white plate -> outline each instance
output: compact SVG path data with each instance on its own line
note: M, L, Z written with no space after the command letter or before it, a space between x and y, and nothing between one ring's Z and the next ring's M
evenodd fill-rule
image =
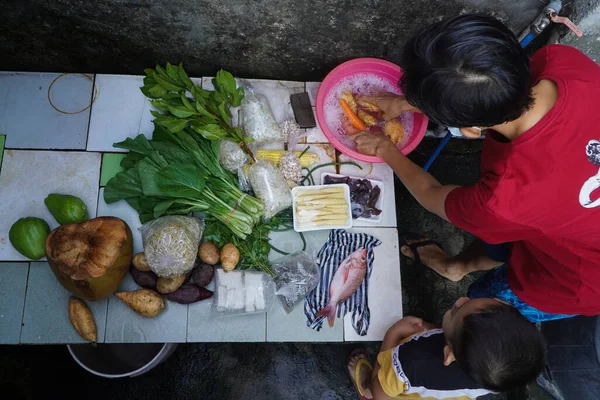
M385 186L382 181L366 178L356 177L339 174L337 174L326 172L321 173L321 182L323 184L325 176L340 177L348 177L352 179L367 179L373 186L379 186L381 191L378 199L374 207L382 211L379 215L373 216L369 218L359 217L356 220L379 223L382 220L384 192ZM322 185L325 186L333 186L331 185Z
M348 229L352 227L352 218L349 186L346 184L333 184L331 185L299 186L292 188L293 210L294 230L297 232L303 232L330 229ZM348 221L345 225L320 227L315 227L302 229L298 226L296 214L296 200L299 192L313 191L333 187L344 187L344 195L347 205L347 209Z

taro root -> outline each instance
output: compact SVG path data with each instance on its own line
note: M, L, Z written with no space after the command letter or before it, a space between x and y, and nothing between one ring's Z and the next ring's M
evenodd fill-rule
M51 232L46 241L46 250L48 261L55 275L63 287L78 297L90 301L97 301L108 297L117 290L118 286L129 270L133 254L133 241L130 229L125 222L118 218L112 217L101 217L76 224L63 225Z

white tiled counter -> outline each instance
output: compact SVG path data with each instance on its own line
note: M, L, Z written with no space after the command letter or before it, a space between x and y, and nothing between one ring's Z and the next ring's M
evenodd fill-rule
M42 217L54 228L58 226L42 202L49 193L68 193L80 197L87 205L90 216L116 216L127 222L134 235L134 252L143 251L137 213L124 202L107 205L102 198L107 178L119 170L120 150L113 147L113 143L142 133L149 136L153 128L150 104L139 91L142 76L102 75L93 76L27 73L0 73L0 222L0 344L83 343L70 324L67 315L68 292L60 286L45 261L29 262L12 248L8 239L8 229L18 218L29 216ZM352 231L369 233L381 240L383 244L375 249L375 260L369 286L370 326L367 336L357 337L347 317L330 328L325 325L319 333L307 327L302 303L288 315L276 304L265 314L221 317L212 312L212 299L185 306L167 301L167 309L155 319L139 317L113 296L103 301L90 303L98 328L98 341L107 343L156 342L334 342L382 339L385 332L402 314L401 282L395 207L393 173L388 167L357 162L363 169L345 165L341 167L331 166L320 169L313 175L318 185L322 171L382 180L385 184L384 205L381 224L358 222ZM319 83L249 80L255 92L267 96L278 123L293 117L288 96L307 90L314 105ZM310 151L319 155L321 163L350 160L336 151L318 127L308 131L298 150L310 146ZM272 232L272 244L286 252L302 248L297 232ZM316 254L327 239L329 230L305 233L309 253ZM85 108L96 92L98 96L90 109L75 115L58 112L47 103L48 86L56 79L51 92L53 104L69 111ZM36 114L18 117L25 100L36 107ZM138 287L128 274L119 289L130 290ZM211 88L210 78L191 78L206 88ZM271 260L281 256L272 251Z

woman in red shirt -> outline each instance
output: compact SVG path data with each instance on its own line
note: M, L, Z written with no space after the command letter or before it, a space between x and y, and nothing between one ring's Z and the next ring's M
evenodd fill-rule
M577 314L590 315L600 314L600 103L600 67L579 51L568 46L552 45L539 50L530 60L513 34L501 23L492 17L470 14L445 20L428 27L406 44L400 64L404 71L400 85L406 97L387 94L362 99L380 106L388 120L406 111L422 112L431 120L444 126L459 127L462 135L469 138L479 137L482 129L486 131L481 164L481 177L475 185L467 187L440 184L435 178L397 151L394 145L384 137L358 133L353 137L360 152L378 156L387 162L410 192L425 208L483 240L455 258L446 256L440 247L428 240L407 243L401 248L404 254L421 262L446 278L456 281L475 270L491 270L470 288L470 297L494 297L513 305L532 321L552 320ZM501 246L493 249L484 243Z

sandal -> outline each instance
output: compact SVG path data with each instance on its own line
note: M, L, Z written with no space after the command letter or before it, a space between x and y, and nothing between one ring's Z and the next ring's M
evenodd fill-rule
M440 243L434 240L424 240L419 242L408 244L407 241L418 240L423 239L422 235L417 235L410 233L406 233L402 235L403 239L402 241L404 246L406 246L410 248L415 258L406 257L414 262L417 266L425 266L422 262L419 254L418 249L425 246L434 245L438 247L443 250L443 248Z
M365 348L359 348L352 351L348 358L347 363L347 367L349 364L351 359L358 355L364 355L364 358L359 359L357 363L353 374L349 374L350 377L359 396L359 400L370 400L365 396L360 387L359 382L359 371L362 366L368 367L372 369L372 365L368 358L368 354Z

